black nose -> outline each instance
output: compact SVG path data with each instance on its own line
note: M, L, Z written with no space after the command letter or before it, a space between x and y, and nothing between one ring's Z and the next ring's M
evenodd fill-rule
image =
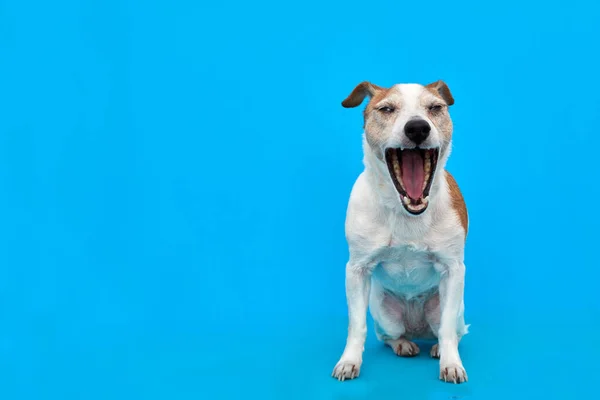
M407 137L417 145L418 145L425 141L429 135L431 128L428 122L422 119L415 119L407 122L404 128L405 133Z

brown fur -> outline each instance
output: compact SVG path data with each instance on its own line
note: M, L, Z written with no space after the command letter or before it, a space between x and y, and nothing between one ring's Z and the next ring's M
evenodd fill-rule
M378 88L380 89L374 93L366 107L364 111L364 117L366 118L368 114L369 113L374 109L374 105L378 103L382 100L388 95L389 91L389 89L382 88Z
M366 139L378 159L383 160L384 156L381 147L389 135L391 127L397 114L386 115L374 112L375 105L379 104L383 99L389 98L389 103L397 109L401 109L403 100L400 91L393 87L388 89L378 86L367 81L363 81L355 87L351 93L342 102L342 107L351 108L359 106L369 96L369 101L363 112L364 119L363 128L366 134ZM453 127L448 111L448 107L455 102L449 89L443 81L437 81L426 86L421 99L421 106L427 107L433 102L432 95L445 102L444 110L429 114L430 120L441 134L442 138L441 148L442 152L446 151L451 140Z
M357 85L347 98L342 102L342 106L346 108L351 108L359 106L367 96L372 97L379 92L384 91L384 89L367 81L364 81Z
M373 110L374 105L385 98L389 91L389 89L383 88L367 81L364 81L357 85L344 101L342 101L342 106L346 108L351 108L359 106L364 100L367 95L370 99L363 112L364 120L363 127L367 132L367 140L374 150L376 155L379 159L383 160L383 155L379 150L379 136L372 133L382 131L384 127L379 120L372 123L376 125L371 129L367 126L368 116Z
M450 192L452 202L452 206L458 215L461 224L465 231L465 238L468 230L468 217L467 210L465 202L458 185L453 176L446 170L446 177Z
M450 142L452 137L453 128L453 124L447 110L444 110L435 114L430 113L429 117L431 121L436 127L444 139L444 143L441 144L445 151L447 146Z
M448 87L445 82L439 80L435 82L425 86L425 88L438 97L444 100L446 104L450 106L454 104L454 100L452 95Z

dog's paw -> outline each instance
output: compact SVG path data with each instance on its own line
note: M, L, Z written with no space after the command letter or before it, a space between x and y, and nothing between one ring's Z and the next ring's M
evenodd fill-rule
M433 345L430 351L430 355L432 358L439 359L440 357L439 348L439 344L435 343L437 344Z
M354 379L358 377L360 372L360 362L357 362L349 360L345 360L341 359L336 365L333 371L332 376L340 381L343 381L347 379Z
M460 383L467 382L468 378L467 374L464 368L459 364L450 364L446 365L440 365L440 380L451 383L456 383L454 384Z
M415 343L403 338L395 340L389 340L387 343L394 351L396 355L404 357L412 357L416 356L420 353L420 349Z

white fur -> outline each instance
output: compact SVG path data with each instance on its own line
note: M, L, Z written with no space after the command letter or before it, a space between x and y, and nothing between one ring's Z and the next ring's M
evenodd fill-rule
M467 330L463 317L464 308L463 299L465 266L463 261L465 234L457 214L453 209L444 169L450 150L450 143L439 159L430 193L430 204L423 214L416 216L408 214L401 204L384 162L378 158L363 136L364 164L365 168L354 184L347 209L346 232L350 256L346 269L346 289L349 317L348 335L345 349L333 372L333 376L341 380L354 378L359 375L366 336L366 316L368 307L376 323L386 335L377 336L393 347L402 342L406 324L430 324L429 330L439 340L440 378L447 381L461 382L467 379L458 350L458 343ZM402 112L395 120L384 147L413 147L403 133L403 127L410 118L417 116L429 120L421 103L424 88L420 85L399 85L391 95L402 99ZM427 302L438 291L440 301L438 310L441 314L439 321L431 323L436 315L426 315ZM439 147L443 140L432 123L432 131L424 147ZM402 310L402 319L395 318L394 309ZM393 295L386 298L386 292Z
M429 122L432 129L428 139L420 146L424 148L439 147L442 143L442 139L440 134L426 112L421 101L422 96L425 90L422 85L414 84L405 84L401 85L395 85L392 89L392 93L383 101L396 100L402 102L402 109L400 114L391 127L391 134L387 143L387 147L394 147L411 148L415 145L402 133L407 120L418 117Z

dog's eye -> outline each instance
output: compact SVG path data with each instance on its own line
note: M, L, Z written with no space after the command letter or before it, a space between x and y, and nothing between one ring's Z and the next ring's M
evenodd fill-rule
M440 112L444 106L437 104L429 106L429 110L430 112L435 113Z
M388 106L385 106L381 107L377 110L385 114L390 114L394 112L396 110L392 107Z

